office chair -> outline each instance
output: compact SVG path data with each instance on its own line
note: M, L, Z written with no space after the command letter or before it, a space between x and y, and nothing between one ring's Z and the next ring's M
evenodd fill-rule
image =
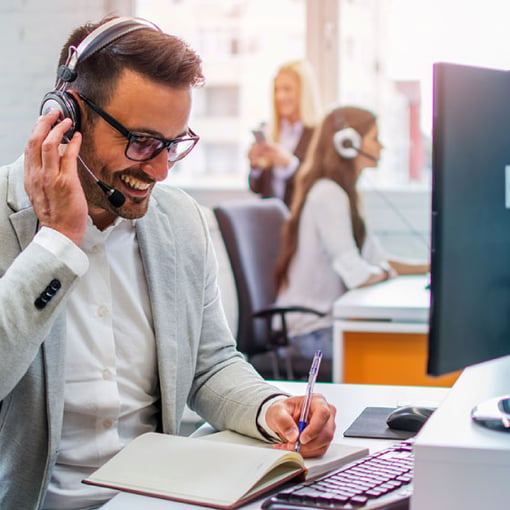
M279 307L274 304L277 292L274 280L275 265L279 254L281 229L289 214L287 207L282 201L276 198L226 202L213 208L232 268L238 297L238 323L237 340L238 348L259 371L263 375L271 372L274 379L280 379L280 364L285 365L286 375L288 380L306 376L310 367L311 359L302 359L293 354L288 342L286 319L288 313L298 312L311 313L321 316L325 314L304 306ZM278 327L273 327L273 320L276 316L280 318ZM271 366L268 370L268 358Z

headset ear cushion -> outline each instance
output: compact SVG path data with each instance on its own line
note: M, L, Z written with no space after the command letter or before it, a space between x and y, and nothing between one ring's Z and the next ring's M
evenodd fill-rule
M67 92L53 91L45 95L42 101L39 114L44 115L52 111L57 110L60 112L60 116L59 121L69 118L71 119L73 123L71 129L64 135L69 139L71 138L75 131L79 131L80 127L80 109L74 97Z
M346 159L352 159L356 157L361 147L362 137L356 130L350 127L346 127L336 132L333 137L333 142L335 149L340 156Z

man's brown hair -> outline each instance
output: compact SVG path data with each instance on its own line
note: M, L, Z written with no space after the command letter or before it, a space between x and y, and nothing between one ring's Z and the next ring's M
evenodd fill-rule
M147 29L139 29L122 36L79 63L76 68L78 78L69 84L69 88L80 92L100 106L106 105L111 99L117 85L118 80L124 70L129 69L163 85L177 88L201 86L204 80L201 65L201 58L194 50L178 37L148 27ZM71 46L77 47L94 29L114 18L108 17L97 23L87 23L74 30L61 51L59 65L65 64Z

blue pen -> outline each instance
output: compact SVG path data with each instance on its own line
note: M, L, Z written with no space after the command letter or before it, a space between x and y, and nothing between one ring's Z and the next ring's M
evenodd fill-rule
M300 417L298 424L299 435L295 447L295 451L299 452L301 448L300 439L301 434L307 424L308 417L311 401L313 394L314 385L316 381L322 357L322 353L320 350L315 352L315 353L309 373L306 391Z

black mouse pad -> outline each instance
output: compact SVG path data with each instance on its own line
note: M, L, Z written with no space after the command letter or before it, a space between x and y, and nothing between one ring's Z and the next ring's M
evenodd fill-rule
M367 407L362 412L344 432L344 437L355 437L385 439L394 439L403 440L415 435L416 433L402 430L390 429L386 423L387 416L396 408L382 407Z

